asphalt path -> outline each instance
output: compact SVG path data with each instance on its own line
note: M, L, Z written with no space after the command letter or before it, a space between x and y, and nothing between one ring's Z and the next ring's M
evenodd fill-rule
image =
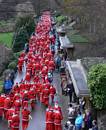
M43 105L38 101L37 101L35 105L35 110L31 112L32 118L32 120L30 120L29 125L27 129L28 130L45 130L45 115L46 107ZM53 80L53 84L55 87L57 91L57 95L55 97L55 101L58 101L61 105L60 96L58 95L61 95L60 79L60 76L58 72L54 72ZM25 64L23 68L23 73L21 74L17 73L16 80L15 78L15 83L17 82L19 83L23 78L24 80L26 70L25 68ZM0 130L9 130L8 128L7 121L3 120L0 120ZM20 122L20 130L22 130L22 127Z

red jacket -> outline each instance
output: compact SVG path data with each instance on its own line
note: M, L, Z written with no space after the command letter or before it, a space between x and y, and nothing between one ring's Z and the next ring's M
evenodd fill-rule
M23 83L21 84L20 85L20 89L21 91L25 89L25 84Z
M39 82L40 79L39 76L35 75L37 76L34 76L34 82L37 82L35 83Z
M20 98L20 94L18 93L17 92L14 96L13 101L21 99Z
M54 117L53 112L48 110L47 112L46 110L46 123L53 123L54 119Z
M48 90L50 89L45 88L43 91L43 98L49 98L50 91Z
M19 100L15 100L14 102L14 106L16 110L16 111L20 111L21 103L21 101Z
M62 117L62 111L60 106L56 107L54 106L53 110L57 110L60 111Z
M56 113L58 112L54 112L54 124L57 125L61 125L61 121L63 118L60 112Z
M12 116L12 120L11 124L12 128L19 128L20 120L19 116L18 115L14 115Z
M50 88L50 95L55 95L56 94L56 90L52 85Z
M29 97L29 99L33 100L31 99L35 100L35 94L36 96L35 91L33 88L32 91L31 89L28 93Z
M15 109L14 108L10 108L7 112L7 118L10 122L12 119L13 114L15 114Z
M24 108L28 108L28 101L26 99L24 102L23 100L22 107Z
M0 96L0 109L3 109L4 107L5 96Z
M7 110L11 108L12 102L11 104L11 99L10 98L6 98L4 101L4 109Z
M15 85L13 88L14 91L18 93L20 92L20 86L19 85Z
M36 71L40 70L40 64L38 63L35 64L35 69Z
M23 92L21 93L22 99L22 100L27 99L28 99L28 91Z
M27 71L25 79L26 81L30 81L31 77L30 73L28 72Z
M30 111L27 109L23 109L22 112L22 120L25 121L29 121L29 119Z

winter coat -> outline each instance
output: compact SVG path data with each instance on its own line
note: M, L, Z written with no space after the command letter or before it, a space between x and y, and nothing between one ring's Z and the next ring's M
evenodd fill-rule
M12 88L12 84L11 80L6 80L4 83L4 89L6 89L7 90Z

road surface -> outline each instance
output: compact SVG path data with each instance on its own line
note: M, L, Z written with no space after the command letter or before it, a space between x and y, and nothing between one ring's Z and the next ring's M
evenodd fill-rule
M28 127L27 130L35 130L33 129L40 130L45 130L45 113L46 109L44 105L43 105L38 102L37 101L35 105L35 109L36 110L32 111L31 116L32 114L32 121L31 119ZM58 101L61 106L61 98L60 100L61 94L60 80L60 76L59 73L55 72L54 73L54 77L53 75L54 79L53 77L53 83L57 90L57 96L55 97L55 101ZM17 74L15 81L16 82L14 83L19 82L23 79L24 79L26 70L24 65L23 69L23 73L21 74ZM0 130L8 130L8 128L7 121L3 121L5 120L1 121L0 122ZM20 130L22 130L21 126L20 125Z

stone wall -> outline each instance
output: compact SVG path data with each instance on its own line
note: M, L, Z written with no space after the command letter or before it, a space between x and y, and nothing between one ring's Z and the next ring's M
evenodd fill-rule
M105 42L103 43L75 43L74 46L75 46L74 57L75 59L80 58L80 59L84 57L105 57L106 59L106 47Z
M0 0L0 20L3 19L3 20L8 19L15 17L16 17L17 13L18 15L22 14L20 15L25 14L31 14L35 13L39 14L41 11L50 9L55 10L57 7L55 1L51 0Z
M5 66L9 61L12 54L12 50L8 48L1 44L0 45L0 75L1 73L5 68Z
M99 130L106 130L106 110L102 110L104 111L99 111L97 112L98 118Z

